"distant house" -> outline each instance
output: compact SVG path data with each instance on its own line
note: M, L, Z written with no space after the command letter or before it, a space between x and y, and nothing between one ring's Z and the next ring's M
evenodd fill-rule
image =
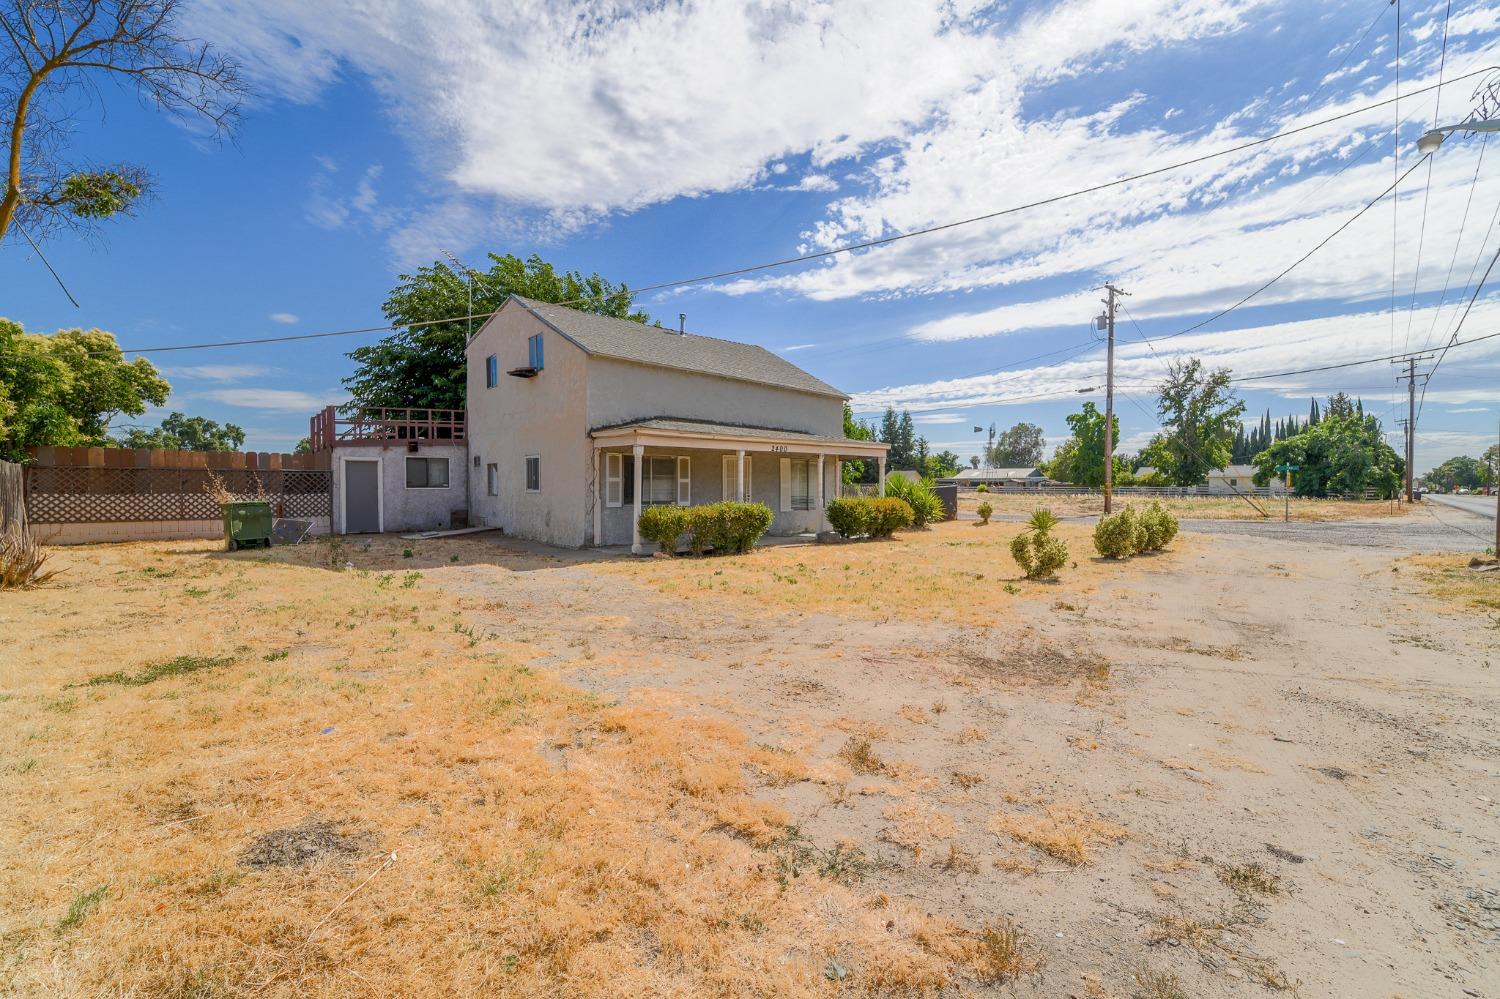
M762 347L623 321L512 295L466 345L468 411L423 422L427 411L414 412L406 423L375 423L373 432L359 432L351 420L313 433L314 446L335 447L335 531L350 532L468 525L500 528L511 535L568 547L629 544L639 552L638 519L643 508L657 504L687 506L739 498L766 503L774 513L771 534L791 535L824 529L824 505L842 490L841 461L874 460L883 491L887 445L843 437L843 393Z
M952 476L944 477L938 481L942 484L956 484L962 487L977 487L980 483L992 487L1037 487L1056 484L1039 468L981 468L975 469L964 469Z
M1210 494L1232 494L1236 492L1246 492L1255 488L1253 478L1257 470L1256 466L1247 464L1231 464L1225 468L1210 472L1207 477L1206 484Z

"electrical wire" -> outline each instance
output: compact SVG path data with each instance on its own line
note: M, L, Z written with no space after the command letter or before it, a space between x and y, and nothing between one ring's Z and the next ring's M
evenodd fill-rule
M1489 133L1484 133L1482 137L1474 174L1472 179L1453 252L1441 294L1433 314L1433 318L1427 334L1424 338L1423 353L1427 350L1430 344L1450 287L1452 277L1461 245L1484 157ZM1500 211L1500 204L1497 204L1497 211Z
M642 286L605 296L590 296L552 304L567 306L596 302L603 298L640 295L649 292L718 280L876 247L1047 206L1213 160L1347 119L1487 73L1495 72L1500 66L1490 66L1469 72L1446 82L1429 86L1240 144L1102 183L972 217L883 237L703 275ZM491 312L416 323L403 323L280 337L256 338L159 347L127 349L125 353L137 354L287 342L353 335L489 318L495 313Z
M1475 301L1500 257L1500 249L1499 248L1476 286L1473 293L1450 337L1449 341L1442 349L1424 381L1416 415L1420 417L1427 388L1449 350L1461 343L1456 339Z
M1428 159L1418 243L1412 281L1412 288L1408 308L1408 320L1403 343L1403 352L1409 348L1422 259L1425 240L1425 232L1430 196L1434 159ZM1441 83L1445 71L1446 53L1452 0L1447 0L1443 36L1437 82ZM1441 100L1441 90L1435 96L1432 128L1436 129L1438 125Z

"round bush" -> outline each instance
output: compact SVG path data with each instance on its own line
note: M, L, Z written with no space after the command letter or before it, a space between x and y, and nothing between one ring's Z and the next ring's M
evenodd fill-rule
M989 493L989 488L986 483L981 483L976 487L976 492L981 493Z
M678 540L688 527L688 517L686 509L670 505L659 505L649 507L642 511L638 523L638 530L642 537L659 545L662 552L669 555L674 554Z
M982 524L988 524L993 512L993 505L987 500L980 503L977 509Z
M1172 539L1178 531L1178 520L1158 502L1154 500L1139 516L1141 530L1140 551L1157 551L1165 547Z
M1132 508L1128 507L1118 513L1101 518L1095 529L1093 537L1094 545L1100 555L1107 558L1125 558L1140 550L1142 531L1138 516Z
M902 499L892 498L880 498L866 501L870 504L871 518L868 532L871 537L890 537L898 530L913 526L914 514L912 507Z
M862 537L868 534L871 517L870 505L872 501L862 497L840 497L829 501L826 507L826 515L833 529L843 537L848 538Z
M1051 577L1067 563L1069 555L1066 543L1047 532L1028 530L1016 536L1010 544L1011 554L1026 576L1033 579Z

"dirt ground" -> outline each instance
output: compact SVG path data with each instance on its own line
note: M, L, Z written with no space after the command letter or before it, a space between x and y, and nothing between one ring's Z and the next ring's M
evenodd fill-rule
M412 543L392 537L225 556L200 543L101 546L58 553L59 586L0 598L6 664L0 687L0 991L20 995L1009 995L1057 997L1500 996L1499 578L1468 571L1465 557L1235 535L1182 534L1166 553L1119 563L1092 559L1085 528L1063 525L1075 562L1053 584L1018 580L1005 548L1019 525L955 522L885 543L773 547L728 560L637 560L546 550L487 535Z
M1281 499L1253 497L1259 509L1238 496L1166 498L1158 501L1178 517L1187 520L1262 520L1261 509L1278 521L1285 515L1298 522L1323 522L1372 519L1403 516L1409 512L1410 506L1390 501L1352 501L1295 497L1285 504ZM960 490L960 512L976 515L979 504L988 501L997 517L1026 516L1039 507L1044 507L1063 517L1097 516L1103 512L1102 495L1081 495L1001 493L979 493L974 490ZM1116 508L1128 505L1143 506L1152 501L1146 497L1120 494L1115 498Z

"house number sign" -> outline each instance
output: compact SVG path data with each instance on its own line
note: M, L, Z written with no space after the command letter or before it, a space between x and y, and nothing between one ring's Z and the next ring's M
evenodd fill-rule
M772 445L770 450L774 453L787 453L789 448L785 445Z

